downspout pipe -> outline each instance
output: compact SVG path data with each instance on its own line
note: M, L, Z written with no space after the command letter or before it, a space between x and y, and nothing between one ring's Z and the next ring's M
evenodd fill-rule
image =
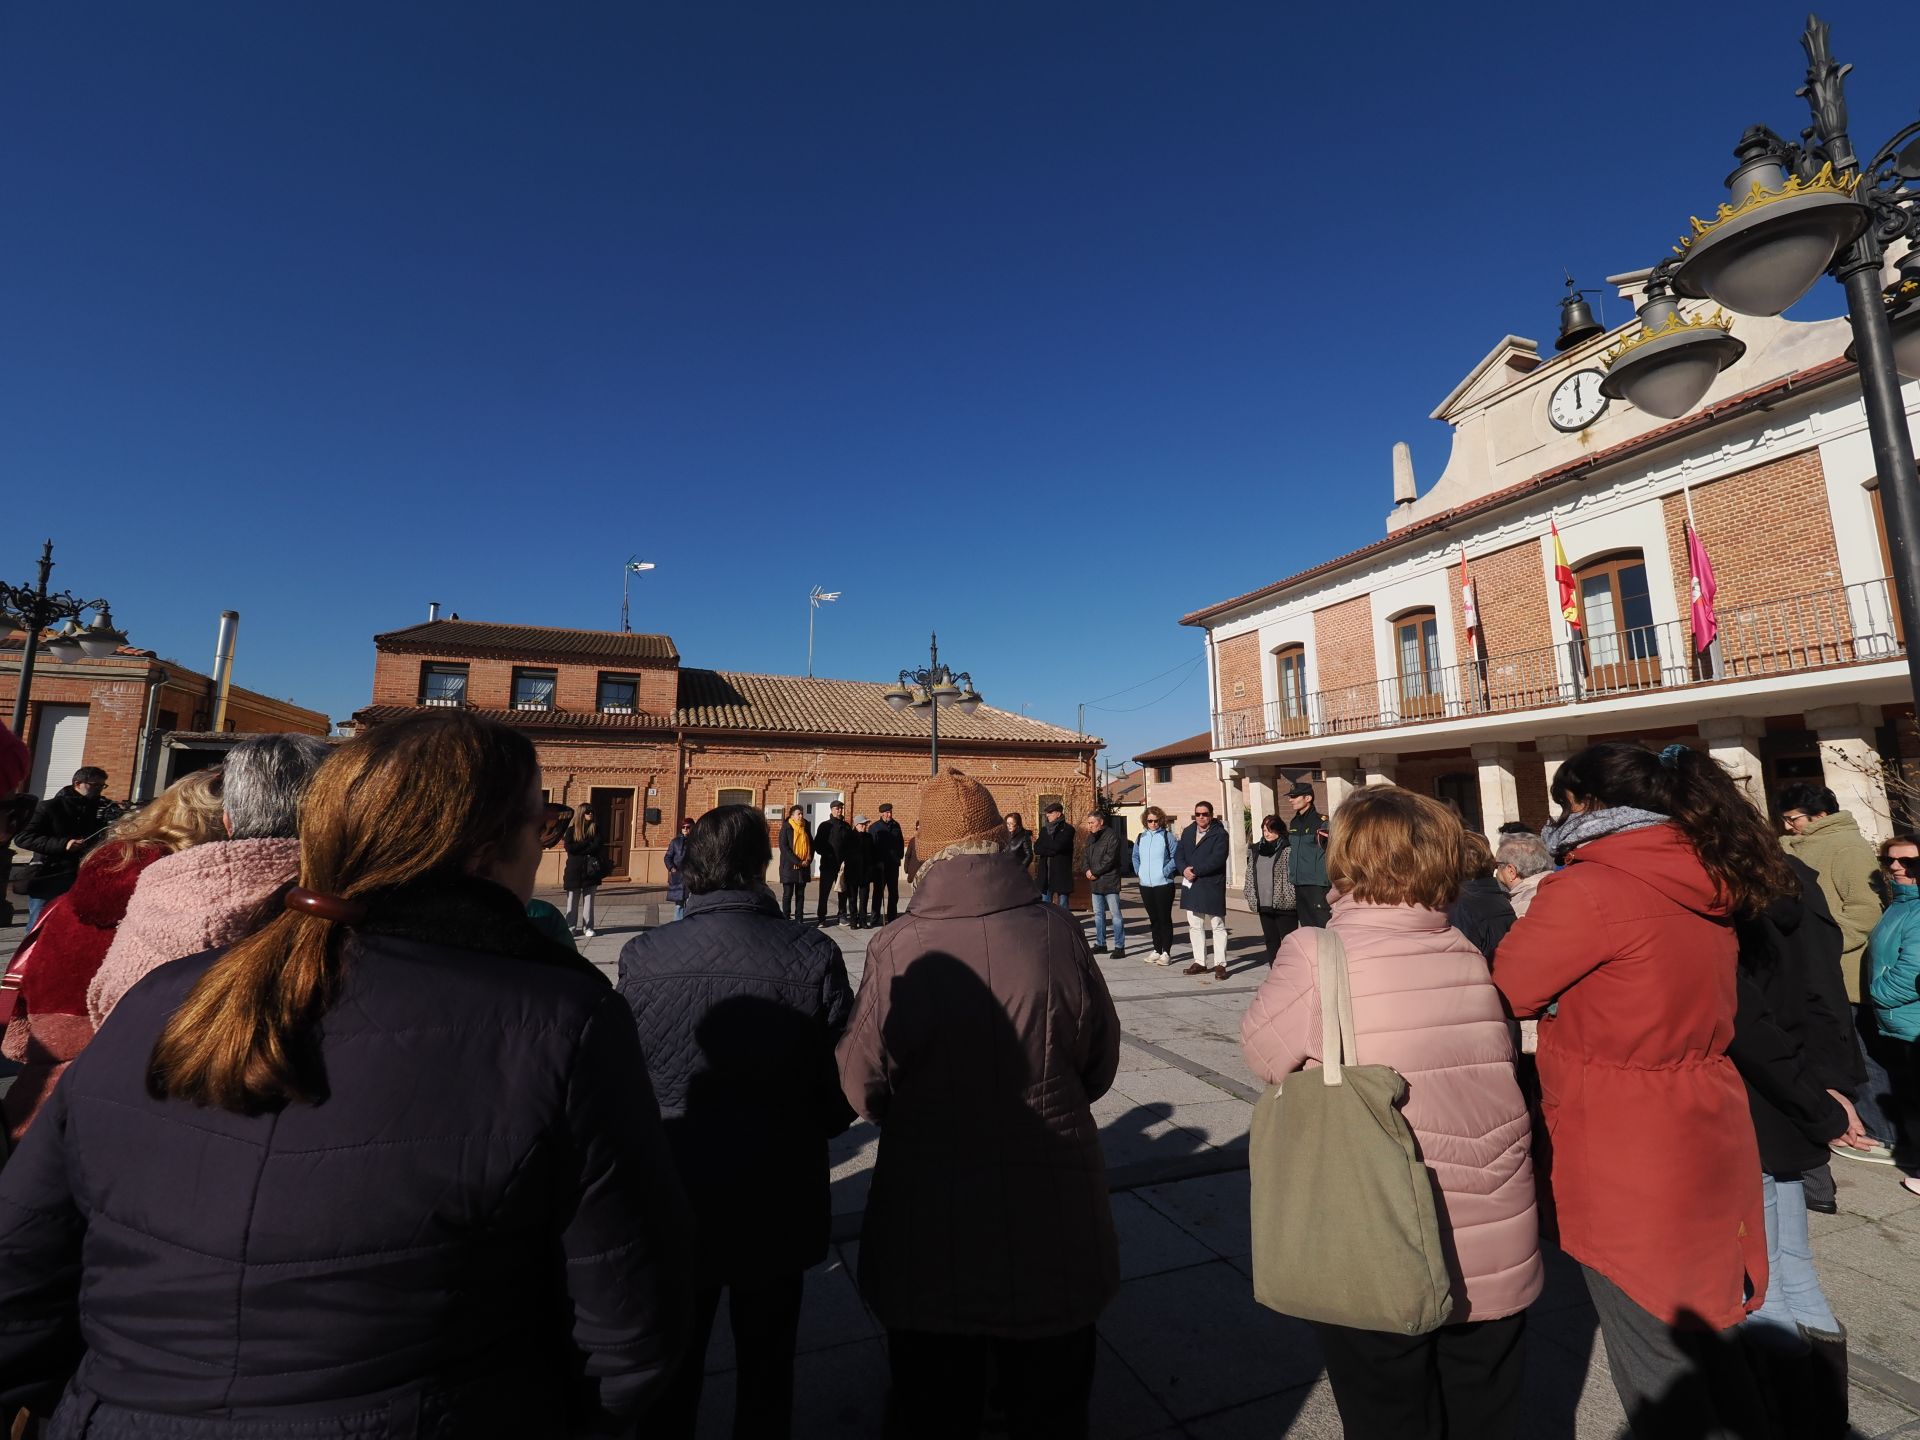
M168 674L160 664L150 664L146 674L146 697L135 766L134 785L129 789L135 803L143 804L153 797L154 787L149 769L149 758L154 738L158 691Z

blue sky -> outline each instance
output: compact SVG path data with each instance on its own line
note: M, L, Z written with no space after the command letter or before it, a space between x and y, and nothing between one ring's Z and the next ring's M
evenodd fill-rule
M1177 616L1382 534L1394 439L1410 440L1423 486L1445 465L1447 432L1426 414L1505 332L1552 340L1563 265L1587 284L1660 258L1694 212L1710 211L1747 123L1798 131L1802 8L1770 0L1727 6L1359 6L1039 0L495 4L39 3L0 17L0 185L8 218L0 268L0 575L18 584L52 535L60 584L109 596L134 641L204 669L222 607L243 612L236 681L343 716L368 700L374 633L420 620L431 598L469 618L617 627L621 562L636 551L660 568L635 582L635 628L669 632L691 665L799 673L810 585L845 592L819 619L816 673L879 680L923 659L930 628L993 704L1072 726L1077 702L1120 757L1205 727L1199 639ZM1912 114L1886 5L1828 5L1864 151ZM1823 285L1795 315L1837 314L1838 286Z

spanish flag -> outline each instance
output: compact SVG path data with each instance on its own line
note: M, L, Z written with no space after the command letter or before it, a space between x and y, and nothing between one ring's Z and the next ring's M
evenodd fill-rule
M1575 582L1557 528L1557 523L1550 518L1550 526L1554 556L1554 576L1558 589L1560 610L1572 637L1579 638L1584 633L1577 602Z

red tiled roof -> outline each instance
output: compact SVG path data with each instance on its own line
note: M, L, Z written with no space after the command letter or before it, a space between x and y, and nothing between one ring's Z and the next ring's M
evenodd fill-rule
M1196 735L1132 757L1135 762L1141 764L1152 764L1196 758L1207 758L1210 754L1212 743L1212 734L1204 731Z
M671 730L675 724L671 717L645 714L612 714L554 709L545 710L497 709L473 708L466 713L519 728L560 728L574 730L618 731ZM352 718L355 723L375 724L399 719L434 707L375 705L356 711Z
M1761 405L1765 401L1840 378L1856 369L1853 362L1837 357L1716 403L1712 406L1467 503L1447 509L1374 542L1247 593L1183 615L1181 625L1200 626L1215 616L1275 595L1316 578L1510 502L1530 492L1543 489Z
M925 710L893 711L882 698L887 685L879 683L756 674L682 668L680 672L679 721L688 727L921 740L928 738L931 726ZM1049 724L983 705L972 717L951 708L941 710L941 739L1098 747L1102 742Z
M610 660L636 664L671 665L678 662L678 653L670 636L660 635L444 619L425 622L374 636L377 649L389 651L470 654L497 658Z

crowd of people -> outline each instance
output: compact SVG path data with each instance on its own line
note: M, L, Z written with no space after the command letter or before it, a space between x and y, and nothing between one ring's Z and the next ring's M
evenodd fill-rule
M1225 828L1205 802L1179 831L1155 809L1130 843L1098 812L1077 830L1054 805L1033 834L976 780L949 770L921 786L915 830L833 810L822 824L725 805L680 826L669 867L676 917L627 941L614 986L571 945L592 928L594 883L572 873L594 819L546 804L532 748L517 732L461 711L430 711L338 743L265 735L52 856L74 862L9 966L10 1155L0 1170L0 1401L87 1436L693 1435L721 1298L734 1339L734 1435L790 1435L804 1276L829 1248L829 1141L861 1116L878 1130L857 1282L887 1336L889 1437L976 1436L991 1405L1015 1437L1086 1436L1100 1313L1119 1288L1119 1257L1094 1106L1116 1077L1121 1026L1097 956L1126 956L1118 899L1131 875L1147 912L1153 965L1172 963L1174 900L1186 911L1191 975L1226 974ZM1271 964L1241 1025L1247 1065L1277 1090L1326 1057L1320 948L1337 942L1360 1063L1392 1067L1438 1214L1450 1314L1418 1335L1313 1322L1348 1436L1520 1436L1527 1322L1551 1239L1579 1265L1637 1436L1843 1436L1847 1337L1821 1290L1806 1214L1831 1202L1827 1158L1906 1165L1920 1006L1920 839L1898 833L1875 852L1826 791L1787 792L1785 844L1717 763L1684 746L1600 744L1553 777L1554 824L1483 840L1440 803L1392 785L1360 788L1329 819L1301 785L1250 848L1243 892ZM566 843L567 915L533 897L543 847ZM830 925L875 926L856 993ZM23 778L17 742L0 730L0 797ZM1080 879L1095 898L1092 942L1066 902ZM905 869L910 923L896 925L889 865Z

